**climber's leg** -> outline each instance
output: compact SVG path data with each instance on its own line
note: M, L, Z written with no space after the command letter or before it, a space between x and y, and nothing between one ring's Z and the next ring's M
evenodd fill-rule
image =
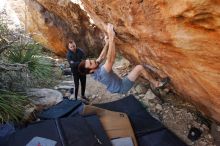
M143 66L141 65L136 65L138 66L134 66L136 67L129 73L127 77L129 80L134 82L141 74L145 77L144 78L151 82L153 85L157 87L159 83L160 82L158 82L152 78L150 74L145 71Z
M144 69L142 65L139 65L135 66L135 67L127 76L128 79L133 82L138 78Z
M166 84L167 85L170 81L170 78L162 71L154 67L147 64L144 64L143 67L147 70L157 74L161 79L160 78L160 83L153 87L160 88L164 88Z
M122 82L120 90L118 93L124 94L128 92L133 86L134 85L134 81L137 79L140 74L141 74L142 70L144 70L143 66L139 65L137 65L127 76L122 79Z
M158 76L162 78L166 78L167 76L164 72L154 67L147 64L143 64L143 67L147 70L157 74Z
M139 65L135 66L135 68L128 74L127 78L131 81L133 82L142 74L144 78L148 80L153 86L157 88L159 87L163 87L169 82L169 78L165 78L168 80L163 81L159 82L161 81L156 81L149 73L145 71L144 67L142 65Z

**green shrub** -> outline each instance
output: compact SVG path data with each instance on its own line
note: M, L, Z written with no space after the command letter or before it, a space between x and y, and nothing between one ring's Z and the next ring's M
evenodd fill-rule
M41 49L42 51L42 47L40 45L36 44L23 44L19 45L13 46L14 49L12 49L8 50L7 55L8 60L12 63L28 64L28 68L33 76L38 79L45 79L49 77L50 77L52 70L52 65L50 61L45 57L40 54L42 54Z
M14 121L18 122L19 121L23 118L24 114L25 106L28 102L27 98L24 95L8 91L0 90L0 119L1 123L9 121Z

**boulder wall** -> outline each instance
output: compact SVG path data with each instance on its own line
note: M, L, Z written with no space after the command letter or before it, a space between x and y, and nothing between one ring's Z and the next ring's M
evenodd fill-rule
M118 50L127 58L132 62L149 64L161 70L171 78L172 84L180 95L195 105L199 109L214 119L220 121L220 43L220 1L214 0L130 0L92 0L82 0L84 8L89 14L99 28L103 29L103 23L111 22L115 28L117 38L116 45Z
M57 54L57 55L65 57L66 51L66 45L69 39L74 39L78 47L83 48L88 56L93 56L101 51L103 45L102 43L103 38L103 34L99 28L92 24L90 22L86 12L81 9L78 5L66 0L62 1L57 0L49 1L25 0L8 0L10 7L14 10L18 17L23 27L32 38Z
M179 95L193 104L201 111L207 115L220 122L220 90L218 89L220 84L220 1L216 0L122 0L81 0L84 11L77 5L68 0L26 0L30 15L27 15L30 25L27 25L29 32L40 32L40 36L45 38L43 44L51 48L59 54L63 54L66 35L71 31L79 43L84 44L92 41L91 47L82 46L87 49L90 48L95 51L100 48L95 45L100 44L100 32L98 28L104 32L103 24L113 23L116 34L116 47L123 55L127 59L134 64L148 64L161 70L171 78L171 84ZM84 10L88 13L97 28L89 22L89 19ZM97 29L94 29L90 30L90 26Z

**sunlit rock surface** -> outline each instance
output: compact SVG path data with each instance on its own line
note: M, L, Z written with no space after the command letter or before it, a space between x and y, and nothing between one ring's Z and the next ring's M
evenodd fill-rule
M172 81L172 85L175 89L177 93L195 105L202 111L214 119L220 121L220 89L219 91L220 80L220 1L214 0L123 0L81 0L85 10L93 20L96 26L103 30L103 24L109 22L114 25L116 33L116 45L118 50L128 59L134 64L143 63L149 64L161 70L169 76ZM38 0L38 2L31 0L27 6L30 14L28 15L29 21L28 30L32 33L36 31L40 32L39 37L44 37L44 41L45 46L53 46L49 43L54 43L53 48L57 53L64 52L64 47L65 37L69 30L81 37L77 37L79 42L92 42L96 45L101 43L95 42L93 38L100 35L91 32L89 28L90 26L87 15L78 8L81 8L66 0L59 1L57 0ZM95 52L97 47L91 47Z
M114 24L117 35L117 48L132 62L137 62L150 64L165 72L172 79L172 83L178 93L196 105L201 110L216 120L220 121L220 92L219 88L220 82L220 1L202 0L124 0L126 1L116 0L112 1L108 0L82 0L86 11L87 11L98 27L102 28L102 22L110 22Z
M65 56L66 52L66 45L69 39L75 39L77 46L85 50L86 54L89 56L96 54L101 50L103 45L102 43L103 33L94 25L89 22L89 18L85 12L80 9L79 5L66 1L52 0L54 1L21 0L9 0L8 2L10 5L18 15L19 18L26 31L30 34L30 36L57 54L61 56Z

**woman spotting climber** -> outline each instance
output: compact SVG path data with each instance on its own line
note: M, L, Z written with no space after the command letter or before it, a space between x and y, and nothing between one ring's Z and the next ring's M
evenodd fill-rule
M79 74L78 70L78 66L82 60L86 58L85 55L85 54L79 47L78 49L75 42L72 38L71 40L69 40L68 44L67 59L71 68L71 71L74 78L75 92L74 91L76 101L78 97L79 81L81 82L81 98L88 100L85 96L86 82L86 75L80 74ZM73 92L72 90L71 92Z
M113 93L119 93L124 94L128 92L132 87L134 84L134 82L142 73L144 77L152 83L154 87L159 88L164 86L169 82L169 78L165 78L167 79L163 81L165 82L160 82L155 80L145 71L144 67L149 67L147 66L139 65L135 66L133 70L125 77L122 80L117 74L116 75L112 69L113 65L114 64L116 55L115 50L115 40L114 42L115 33L113 29L113 25L112 24L108 24L106 28L106 29L108 40L106 38L106 43L98 59L94 60L89 60L89 59L82 61L79 65L78 69L81 74L92 74L93 78L106 85L108 91L112 92ZM102 62L106 57L106 61L103 65Z

